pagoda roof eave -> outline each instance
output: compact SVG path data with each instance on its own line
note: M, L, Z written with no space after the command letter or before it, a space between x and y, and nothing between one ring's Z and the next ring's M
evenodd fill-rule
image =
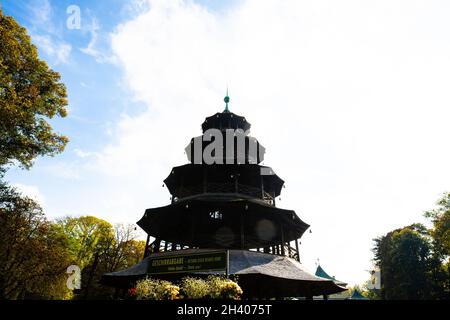
M272 192L275 197L279 196L284 185L284 180L274 173L273 169L271 167L254 164L209 165L193 164L189 163L184 165L173 167L170 174L164 181L164 183L172 195L177 195L177 189L181 186L188 188L195 186L202 186L203 180L203 169L212 174L214 174L220 166L220 170L226 169L231 174L236 171L241 177L239 183L243 185L251 186L255 188L261 185L261 178L263 182L265 191L272 195ZM261 172L267 172L272 174L261 175ZM235 185L232 178L228 183ZM214 180L207 182L214 183Z
M206 117L202 125L202 131L204 132L209 129L243 129L241 130L246 131L251 128L251 124L246 121L245 117L236 114L232 112L219 112L211 116Z
M243 250L229 250L229 272L239 276L239 284L243 287L244 293L250 296L281 297L312 296L327 295L341 292L347 290L337 285L333 281L318 277L306 271L299 262L291 258L258 252ZM136 265L128 269L116 272L105 274L102 278L101 282L106 285L115 286L122 284L124 287L140 278L145 277L149 262L151 257L169 256L182 253L183 254L196 253L204 251L209 251L209 249L187 249L178 251L155 253L146 258ZM181 273L178 277L186 276ZM216 272L211 272L205 274L218 273Z
M281 239L280 227L282 227L285 242L296 240L310 227L299 218L293 210L280 209L255 199L237 198L233 195L225 194L217 195L205 194L187 199L183 199L164 207L147 209L144 215L137 223L143 230L153 237L165 240L169 242L198 247L220 247L229 246L234 249L241 248L240 231L240 222L244 221L244 227L245 249L277 245ZM210 217L210 212L218 212L223 214L223 220L215 220Z

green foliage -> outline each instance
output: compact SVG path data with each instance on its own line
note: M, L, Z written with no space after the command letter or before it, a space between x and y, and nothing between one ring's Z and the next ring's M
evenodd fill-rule
M376 263L379 267L382 275L382 297L385 299L425 299L429 297L430 293L430 283L427 275L428 269L429 257L431 246L424 234L424 227L420 225L414 225L393 231L382 237L375 239L375 246L374 250Z
M14 161L18 161L24 168L29 168L32 164L33 159L41 155L54 155L63 151L68 141L67 137L54 133L50 124L46 120L58 116L65 117L67 113L65 106L68 105L66 87L60 81L60 75L49 68L45 62L39 59L37 49L31 42L30 38L27 34L26 29L22 27L11 17L4 16L0 9L0 144L0 166L4 166Z
M239 285L234 281L220 276L216 276L210 275L206 280L204 279L189 277L182 279L180 287L184 298L191 299L199 299L203 298L218 299L231 299L236 300L240 299L243 292Z
M237 283L229 279L219 276L211 275L206 279L187 277L182 279L179 287L167 281L149 278L138 281L136 285L136 298L139 300L170 300L182 298L187 299L201 299L205 298L214 299L228 299L239 300L243 292Z
M433 249L433 258L430 267L430 276L432 279L433 285L432 289L436 297L450 300L450 193L444 193L441 199L437 202L438 208L425 212L425 216L431 220L433 227L428 231L432 239Z
M168 281L161 280L149 278L147 278L137 282L136 287L136 300L171 300L178 299L179 293L180 288Z
M91 216L77 217L79 218L68 217L57 221L58 228L69 238L69 248L72 258L72 263L78 265L82 270L82 288L81 293L76 297L82 299L108 299L113 297L113 289L108 287L102 286L99 282L103 274L127 268L137 263L142 259L145 245L145 241L138 241L134 239L134 229L131 225L126 226L120 225L113 226L107 221Z
M429 218L433 224L433 228L430 230L430 234L433 240L433 244L434 250L439 259L448 261L450 256L450 193L445 193L441 199L437 202L438 208L425 213L425 216Z
M4 16L0 8L0 223L0 298L15 299L31 298L50 299L61 299L71 297L66 285L67 276L65 272L72 259L68 251L69 239L62 230L46 219L40 207L35 201L23 196L1 180L8 164L18 161L23 168L29 168L36 157L42 155L54 155L63 151L69 139L54 132L46 120L57 116L66 117L67 94L65 86L60 81L60 75L49 68L45 62L39 59L36 47L32 44L25 28L19 26L13 18Z
M92 216L85 216L76 218L70 217L57 221L57 225L64 234L66 234L69 240L69 251L72 257L72 264L78 265L82 271L82 276L81 280L82 288L81 294L76 297L85 299L92 298L101 298L112 295L112 289L100 286L98 283L101 275L99 273L102 262L102 258L114 241L114 231L112 225L106 221Z
M197 278L189 277L185 277L187 278L182 279L180 287L182 293L185 298L194 299L199 299L207 297L209 294L210 288L208 283L206 280Z
M68 238L50 222L46 220L41 208L35 201L23 196L0 180L0 298L11 299L37 298L44 299L66 299L70 294L66 287L67 276L65 272L67 267L70 263L70 257L67 251Z
M73 264L80 266L82 270L82 292L75 297L84 299L103 298L111 298L113 294L113 289L102 286L98 283L101 276L107 272L111 272L130 267L142 259L145 243L134 239L134 227L128 226L113 226L106 221L93 217L66 218L54 223L46 219L40 206L33 200L25 197L1 180L2 174L0 169L0 299L68 299L72 298L72 292L68 290L66 283L68 278L67 267Z
M382 298L381 294L381 290L372 288L369 287L369 282L370 284L371 280L366 281L362 287L363 289L361 292L363 296L371 300L381 300Z
M112 225L107 221L91 216L77 217L79 218L68 217L57 221L57 224L62 232L67 235L69 242L69 250L74 260L73 263L78 265L82 269L94 260L95 256L99 255L109 248L110 244L114 241L114 231Z
M450 194L446 193L438 203L439 207L434 210L426 212L425 216L432 220L433 226L429 231L422 225L416 224L400 229L395 230L375 240L374 252L376 265L381 269L382 287L381 292L370 291L369 294L385 299L450 299L449 247L450 223Z
M210 288L209 293L209 297L215 299L228 299L239 300L243 292L239 285L235 282L231 280L222 277L214 276L209 276L207 280L208 284Z

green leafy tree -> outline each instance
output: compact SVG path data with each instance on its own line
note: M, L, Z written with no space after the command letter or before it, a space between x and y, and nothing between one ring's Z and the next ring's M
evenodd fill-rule
M66 299L70 294L66 286L66 269L70 264L70 256L67 250L68 242L66 237L52 223L45 219L43 212L39 205L31 199L24 197L13 188L0 181L0 299L20 299L29 298L52 299Z
M82 269L89 265L105 251L107 250L114 237L114 231L112 225L107 221L91 216L84 216L80 217L69 217L58 220L57 223L62 232L67 235L69 242L69 249L75 263Z
M430 242L426 236L426 228L418 223L404 228L393 231L382 237L375 239L375 245L374 249L375 257L375 261L381 272L382 278L382 285L381 296L385 299L426 299L431 298L430 291L431 283L429 277L429 269L431 246Z
M442 198L438 202L438 208L427 212L425 214L426 217L431 219L434 227L430 230L430 234L433 239L433 246L435 252L441 260L448 262L450 257L450 193L445 193Z
M47 120L52 118L56 115L65 117L67 113L65 106L68 104L65 84L60 82L60 75L49 68L45 62L39 59L37 48L32 44L26 29L22 27L11 17L5 16L0 9L0 159L0 166L4 166L17 160L25 168L29 168L36 157L43 155L54 155L63 151L68 141L67 137L55 133Z
M433 259L432 259L430 275L433 280L433 292L436 297L442 299L450 299L450 193L444 193L441 199L437 202L438 208L425 212L425 216L431 220L433 226L429 231L432 239L433 249Z
M23 196L5 183L2 179L8 164L17 162L24 168L30 168L36 156L47 155L53 156L63 150L69 139L54 132L47 120L57 116L66 117L67 94L65 86L60 81L60 75L49 68L45 62L39 59L37 50L27 33L12 17L6 17L0 9L0 299L17 299L28 298L59 299L66 298L70 295L65 283L67 276L65 272L71 259L68 249L68 238L58 227L46 219L40 207L35 201Z
M113 297L114 293L113 289L100 284L100 280L103 274L125 269L130 267L142 260L145 246L145 241L140 240L136 240L137 235L134 226L130 225L117 224L113 227L114 231L114 238L108 238L110 240L105 248L99 256L96 264L89 265L86 269L86 273L92 272L94 281L92 280L89 297L91 299L108 299Z
M113 226L107 221L91 216L86 216L82 217L69 217L62 219L57 222L60 229L68 237L70 251L73 258L73 263L79 266L82 270L82 289L78 297L84 299L103 299L112 298L114 293L111 288L100 285L99 281L104 273L115 271L130 267L138 262L142 259L145 245L144 241L136 240L135 228L130 225L119 225Z
M385 235L374 240L375 244L373 251L375 256L374 261L381 271L382 287L381 291L377 290L368 290L369 295L373 298L392 299L450 299L450 193L444 193L443 197L437 202L438 208L425 212L425 216L431 220L433 227L427 230L422 224L416 224L390 232Z
M68 217L57 221L59 228L69 238L69 251L72 257L72 263L78 265L82 271L82 276L81 280L82 288L82 292L81 296L86 299L95 291L97 276L97 269L102 257L109 248L114 239L114 231L112 225L107 221L91 216L84 216L80 217Z

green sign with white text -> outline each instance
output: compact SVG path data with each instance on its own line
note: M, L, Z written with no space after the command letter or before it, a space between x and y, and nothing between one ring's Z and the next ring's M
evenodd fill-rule
M227 251L211 251L207 252L188 254L172 254L168 256L150 257L147 274L187 273L192 272L198 272L227 270L228 260Z

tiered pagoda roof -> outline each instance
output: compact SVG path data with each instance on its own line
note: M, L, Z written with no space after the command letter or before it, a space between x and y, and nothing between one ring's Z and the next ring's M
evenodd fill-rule
M224 111L206 118L202 125L203 135L191 139L186 151L189 163L172 169L164 182L172 197L172 203L163 207L147 209L138 224L148 235L144 260L136 266L123 271L105 274L101 281L106 284L126 287L135 280L146 275L150 258L155 257L204 252L210 250L226 250L229 254L230 274L239 274L239 282L248 297L269 297L325 295L345 290L335 279L324 277L327 273L317 276L308 273L301 267L298 240L309 227L308 223L303 222L294 211L276 207L276 199L281 193L285 182L271 168L260 164L264 158L265 150L255 138L250 136L249 132L251 125L245 118L229 111L228 104L230 100L228 95L225 99L226 107ZM210 164L202 155L212 150L211 146L217 143L216 138L227 142L212 152L215 162Z

